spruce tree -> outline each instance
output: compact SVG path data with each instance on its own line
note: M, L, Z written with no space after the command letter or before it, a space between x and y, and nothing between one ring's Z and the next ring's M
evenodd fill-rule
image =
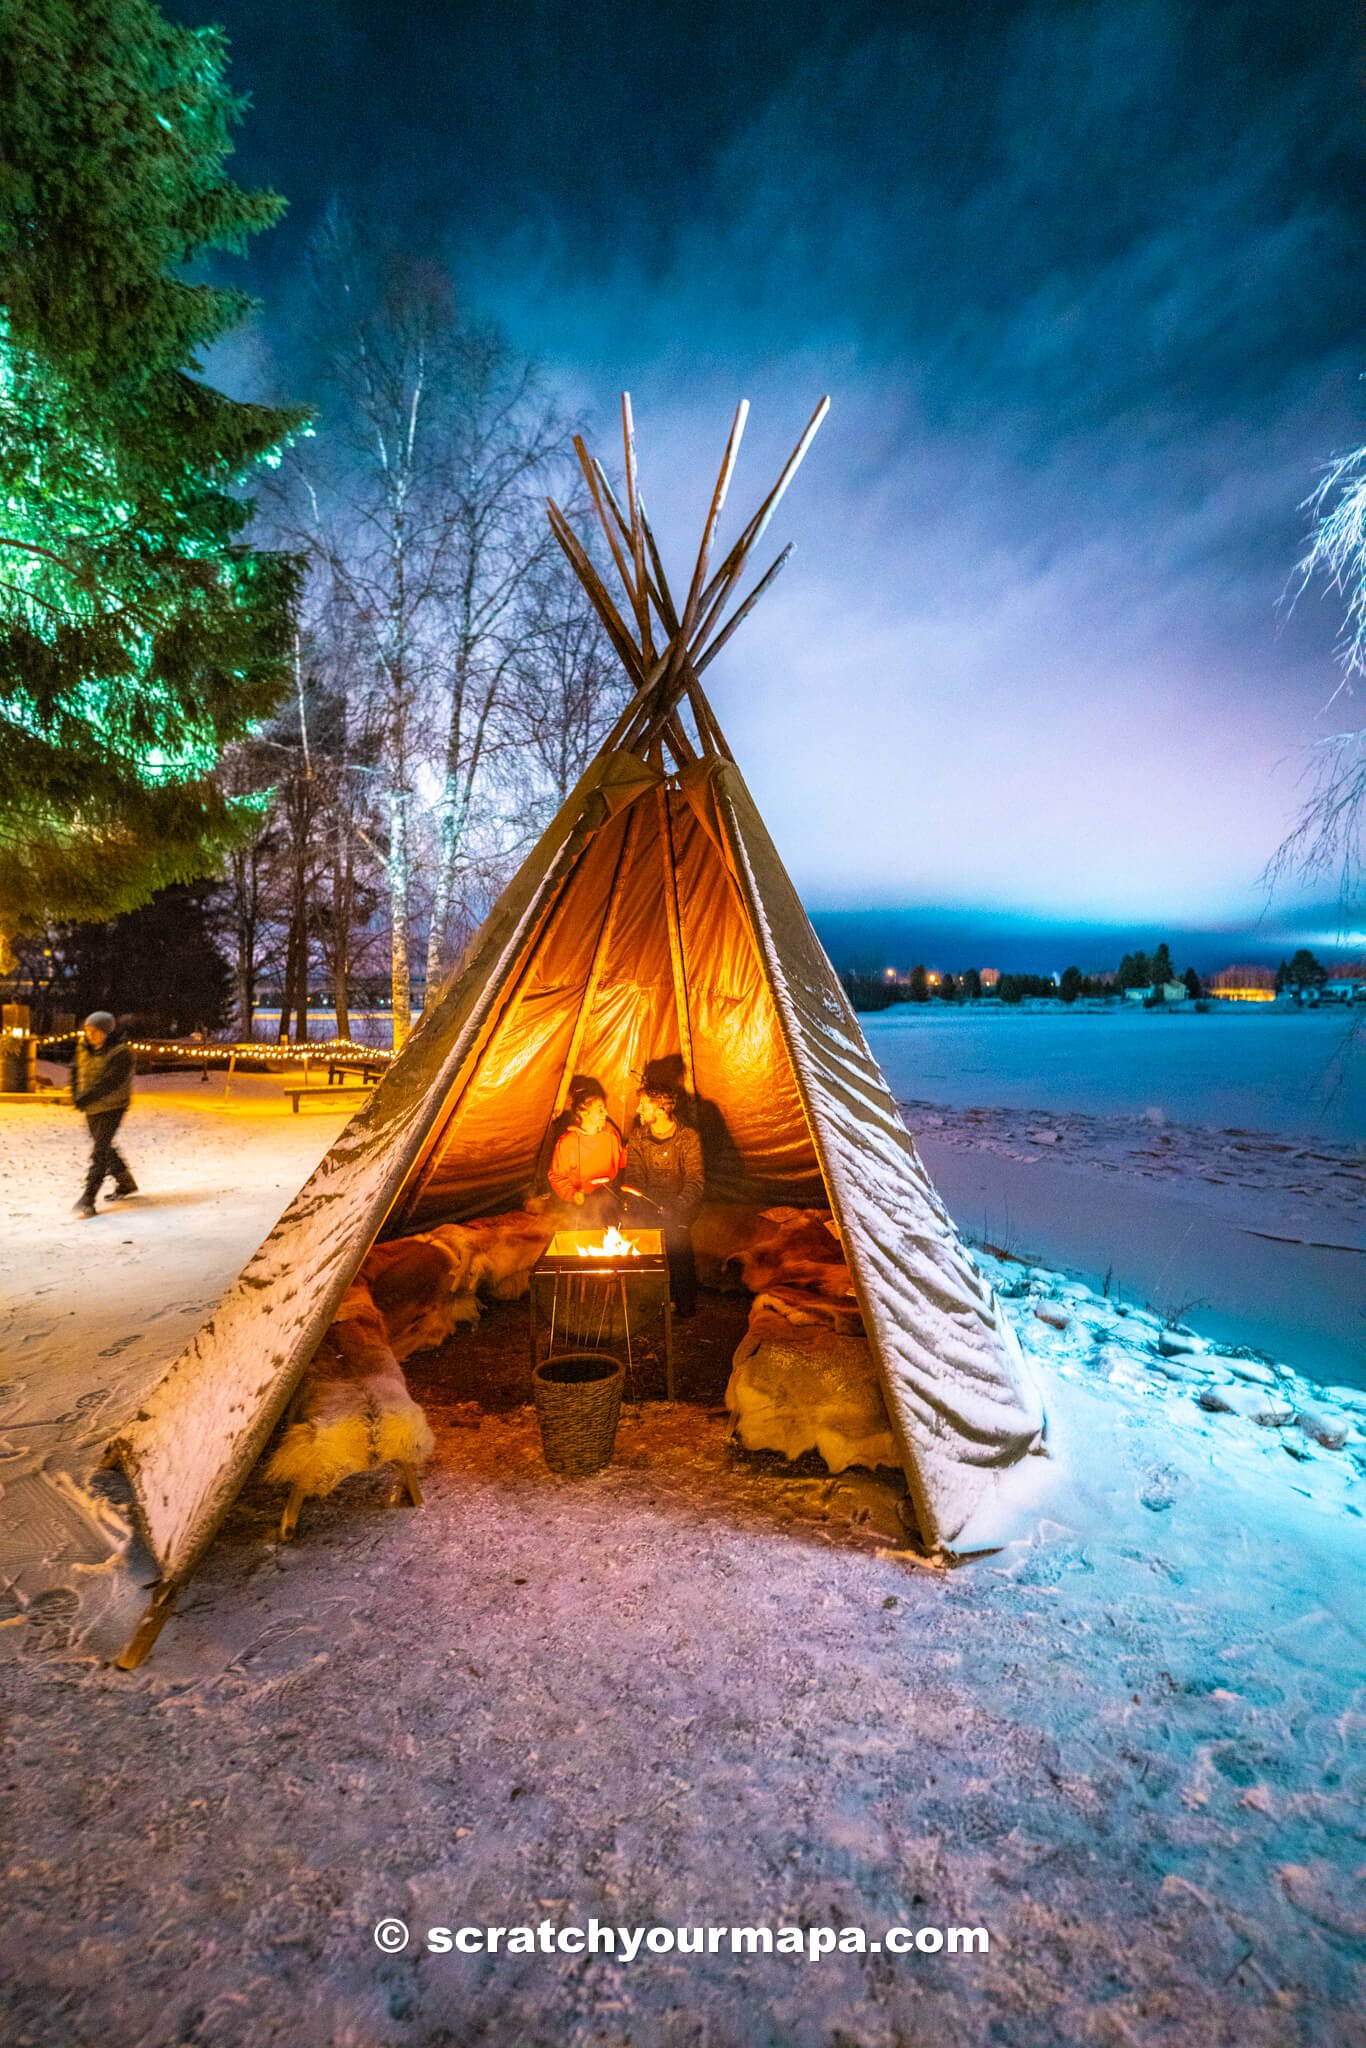
M1327 969L1308 948L1301 948L1291 957L1286 971L1288 984L1297 990L1321 988L1327 979Z
M224 797L210 779L222 748L272 709L286 676L297 565L244 544L251 508L238 489L261 463L273 461L299 416L230 399L201 381L197 357L251 306L243 293L187 277L184 267L213 249L238 250L283 210L279 197L240 190L223 171L242 104L228 89L221 33L172 25L146 0L0 0L0 759L0 912L10 930L40 916L103 917L145 901L164 884L212 873L229 847L256 828L251 801Z

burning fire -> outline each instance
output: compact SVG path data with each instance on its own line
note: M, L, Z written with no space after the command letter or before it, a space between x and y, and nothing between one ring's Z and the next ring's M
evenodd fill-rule
M579 1256L591 1258L638 1256L638 1248L635 1242L624 1236L615 1226L610 1226L600 1243L576 1247Z

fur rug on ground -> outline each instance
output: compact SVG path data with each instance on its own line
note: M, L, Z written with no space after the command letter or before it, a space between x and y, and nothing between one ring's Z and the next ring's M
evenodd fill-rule
M814 1321L800 1322L778 1315L769 1301L736 1352L725 1401L734 1419L734 1434L747 1449L776 1451L791 1461L815 1450L834 1474L853 1466L900 1466L900 1457L891 1432L877 1374L866 1340Z
M328 1495L346 1478L387 1465L396 1466L400 1482L414 1506L422 1504L418 1473L434 1451L434 1438L421 1407L410 1396L403 1371L391 1348L383 1318L364 1283L349 1288L337 1315L294 1396L283 1433L265 1467L266 1481L291 1488L281 1525L282 1540L293 1535L303 1499Z
M481 1310L469 1276L470 1259L467 1247L449 1245L435 1237L402 1238L374 1246L362 1264L360 1276L383 1319L390 1347L399 1361L442 1344L459 1325L477 1322Z
M843 1255L838 1229L829 1211L777 1206L763 1211L734 1204L708 1204L700 1211L692 1232L701 1284L720 1289L746 1289L755 1295L777 1285L811 1290L834 1299L853 1296L852 1284Z
M456 1224L441 1225L425 1234L431 1242L445 1248L456 1261L463 1262L464 1287L500 1301L518 1300L528 1292L531 1271L547 1247L556 1228L560 1227L559 1205L525 1209Z

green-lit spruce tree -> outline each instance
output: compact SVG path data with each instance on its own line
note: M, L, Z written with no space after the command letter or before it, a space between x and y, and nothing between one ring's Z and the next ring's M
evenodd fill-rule
M276 456L299 416L230 399L201 381L197 354L238 322L252 302L239 291L189 277L185 267L208 250L237 250L280 215L282 200L234 186L223 169L242 104L228 89L222 35L168 24L148 0L0 0L0 937L46 917L104 918L147 900L161 886L214 872L230 848L256 829L252 797L227 797L210 778L223 746L271 710L287 678L296 565L243 543L251 511L238 486Z

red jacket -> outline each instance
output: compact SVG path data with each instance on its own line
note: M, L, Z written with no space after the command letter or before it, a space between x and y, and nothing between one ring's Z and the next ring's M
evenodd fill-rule
M549 1169L549 1179L552 1190L560 1199L572 1202L577 1194L588 1194L594 1187L611 1183L625 1164L626 1152L616 1127L608 1122L600 1132L590 1135L574 1125L565 1130L556 1143Z

